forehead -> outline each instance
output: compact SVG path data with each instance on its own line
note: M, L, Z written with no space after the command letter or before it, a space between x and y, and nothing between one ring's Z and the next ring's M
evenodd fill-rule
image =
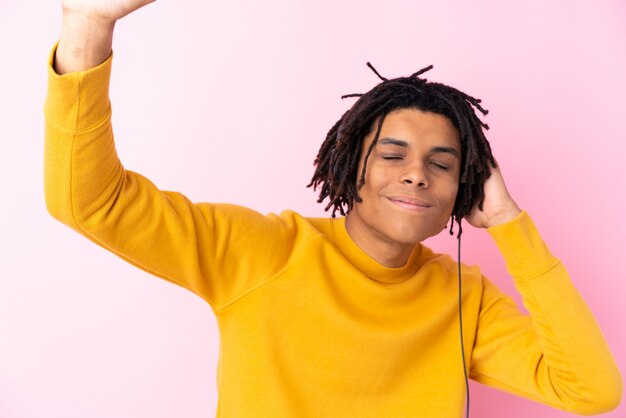
M441 145L456 148L460 150L460 135L458 130L449 118L441 114L414 108L402 108L389 112L384 119L380 134L379 139L388 137L404 141L409 145L424 143ZM365 145L370 145L375 136L380 118L377 118L374 122L371 132L364 139Z

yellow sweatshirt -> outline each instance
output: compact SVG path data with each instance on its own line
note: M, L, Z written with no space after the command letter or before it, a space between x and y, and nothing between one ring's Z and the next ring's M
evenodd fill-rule
M45 187L47 210L58 220L141 269L193 291L209 303L216 316L220 334L218 417L361 417L461 417L464 408L465 388L460 350L456 263L449 257L419 245L403 268L385 268L362 251L347 234L344 219L307 218L291 211L266 216L240 206L191 202L180 193L160 190L146 178L122 167L114 145L108 89L111 59L88 71L58 76L49 65L49 88L45 109ZM501 251L530 316L521 314L512 299L504 294L475 267L463 266L463 319L466 362L473 380L561 409L589 415L614 409L622 396L622 381L614 359L592 314L572 284L563 265L548 250L525 211L517 219L488 230Z

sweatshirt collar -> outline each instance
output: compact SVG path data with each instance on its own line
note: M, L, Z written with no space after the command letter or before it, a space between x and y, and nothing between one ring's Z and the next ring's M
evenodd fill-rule
M407 280L414 276L419 268L420 263L419 260L423 246L418 243L404 266L393 268L387 267L381 264L370 256L357 245L349 235L345 227L345 217L340 218L330 219L332 233L335 241L340 250L344 255L353 265L370 279L385 283L399 283Z

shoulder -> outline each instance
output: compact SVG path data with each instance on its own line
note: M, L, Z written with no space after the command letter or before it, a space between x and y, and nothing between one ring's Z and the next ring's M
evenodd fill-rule
M464 285L468 285L482 287L484 277L479 266L473 264L459 263L455 260L449 254L433 252L429 247L422 245L421 253L419 259L420 267L420 271L427 273L442 275L448 279L456 281L460 272L462 280Z

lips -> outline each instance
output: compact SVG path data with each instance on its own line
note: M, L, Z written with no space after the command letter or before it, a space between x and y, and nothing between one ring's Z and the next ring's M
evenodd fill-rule
M432 206L429 202L419 199L413 197L403 196L391 196L386 198L391 201L395 205L407 209L415 211L422 211L431 208Z

